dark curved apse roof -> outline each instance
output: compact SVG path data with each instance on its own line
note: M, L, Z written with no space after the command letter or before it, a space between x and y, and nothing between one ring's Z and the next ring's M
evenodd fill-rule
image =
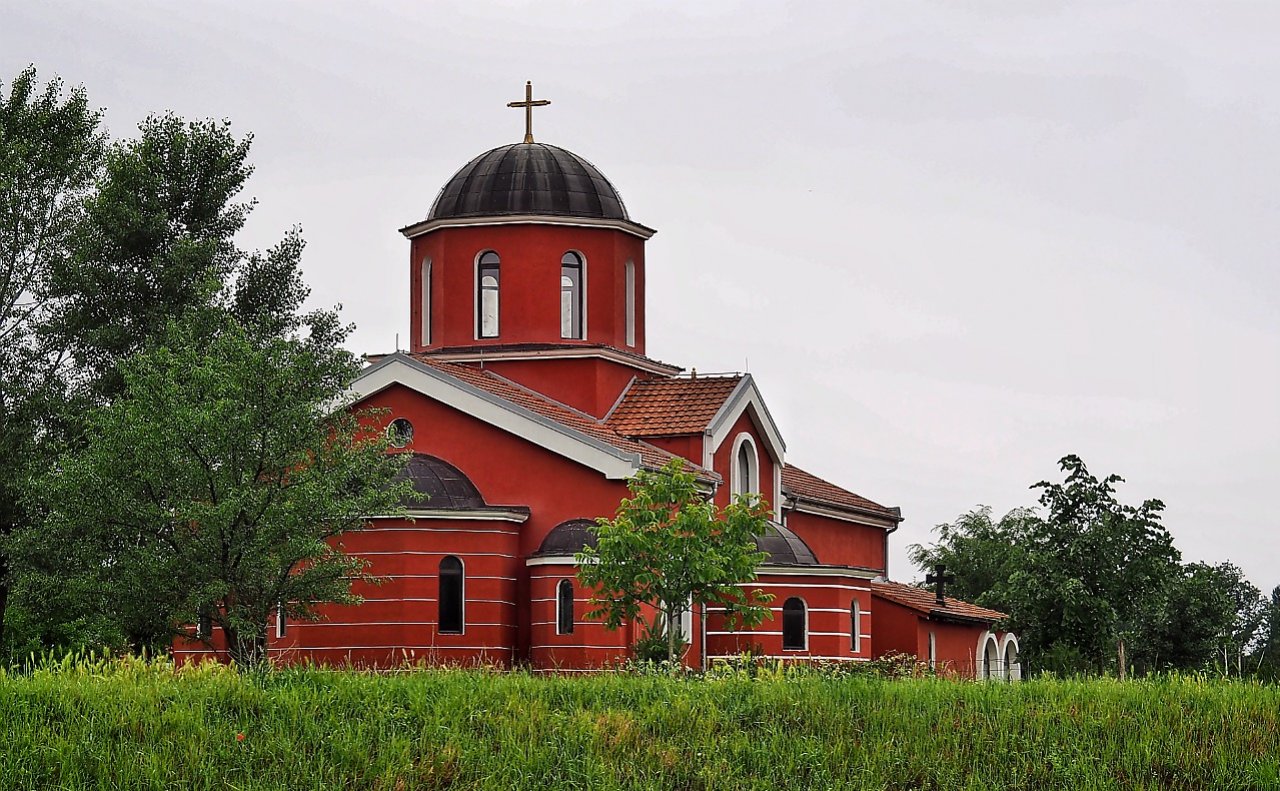
M395 481L409 480L415 493L420 496L425 495L425 499L418 498L402 500L402 505L409 508L417 508L451 510L461 510L485 508L486 504L477 487L457 468L437 457L414 453L404 470L396 476Z
M808 566L819 565L817 558L805 542L787 527L771 522L764 533L756 538L757 549L766 553L765 565L793 565Z
M625 207L615 188L594 165L570 151L542 143L518 143L495 148L480 155L461 168L443 187L429 213L427 220L508 215L553 215L621 220L630 220Z
M788 528L776 523L769 523L764 533L755 539L758 550L766 553L765 565L789 565L808 566L819 565L817 558L807 544ZM596 523L589 519L573 519L562 523L553 528L543 540L536 554L540 556L562 556L575 554L587 546L597 547L597 537L592 529Z
M552 529L544 539L535 554L541 556L547 555L558 556L575 554L588 546L593 547L597 546L597 538L593 529L597 523L590 519L573 519L561 523Z

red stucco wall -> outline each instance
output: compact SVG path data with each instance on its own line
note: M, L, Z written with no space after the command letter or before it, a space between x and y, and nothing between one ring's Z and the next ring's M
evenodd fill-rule
M586 338L576 343L604 344L644 353L644 241L621 230L533 224L476 227L445 227L412 240L410 257L411 333L413 351L443 347L521 343L575 343L560 338L560 263L565 251L581 253L586 263ZM475 292L477 256L490 249L500 256L499 337L476 340ZM636 344L626 346L624 265L630 259L635 267ZM422 343L422 262L432 260L431 345Z

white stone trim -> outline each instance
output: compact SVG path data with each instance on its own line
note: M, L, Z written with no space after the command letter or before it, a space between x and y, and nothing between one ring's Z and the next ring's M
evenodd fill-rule
M629 453L490 393L404 355L397 353L386 357L361 373L352 384L348 393L357 403L395 384L401 385L571 460L602 473L606 478L621 480L629 477L642 466L640 453Z
M523 511L487 508L483 510L474 510L464 511L448 509L408 509L402 514L373 515L365 518L372 520L414 519L495 521L505 521L522 523L528 520L530 514ZM455 530L432 528L377 528L378 531L388 531L397 530L404 531L413 530L439 532L459 532ZM518 531L480 531L464 530L460 532L500 532L517 535Z
M512 225L541 225L612 229L622 231L644 240L651 238L657 231L631 221L602 218L590 218L529 214L470 218L446 218L422 221L400 229L401 233L407 238L412 239L446 227L486 227Z
M809 501L803 498L786 497L786 508L795 512L809 514L856 524L884 529L889 533L897 528L897 522L887 517L879 517L851 508L846 508L838 506L826 506Z
M735 422L743 412L748 412L761 434L761 438L774 463L780 465L785 464L785 443L777 426L767 408L752 376L747 372L709 423L706 432L712 454L716 451L729 435Z
M487 351L482 354L477 352L462 350L446 352L431 352L432 358L448 362L470 362L502 360L522 360L546 358L559 359L599 358L622 364L646 372L670 376L684 370L679 367L631 354L627 354L607 346L591 345L566 345L560 347L547 349Z

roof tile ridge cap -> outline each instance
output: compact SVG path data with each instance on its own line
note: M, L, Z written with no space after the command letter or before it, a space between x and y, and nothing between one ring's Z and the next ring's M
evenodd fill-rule
M626 398L638 381L638 377L633 375L621 392L613 404L601 419L601 423L607 425L614 414L626 399Z

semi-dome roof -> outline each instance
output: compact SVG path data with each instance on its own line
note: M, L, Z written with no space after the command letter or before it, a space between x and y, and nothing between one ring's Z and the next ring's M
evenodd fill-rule
M813 566L819 564L817 558L805 542L790 529L777 523L770 522L763 533L755 539L758 550L767 554L764 563L769 565ZM572 519L558 525L550 531L539 547L536 556L563 556L575 554L587 546L594 547L598 544L594 530L595 521L587 519Z
M594 165L570 151L543 143L516 143L495 148L478 156L460 169L445 185L434 202L427 220L509 215L553 215L628 221L629 217L621 198L611 183Z
M441 459L430 455L414 453L405 468L395 476L396 483L408 479L413 490L419 496L401 503L410 508L426 508L434 510L465 510L486 508L486 503L474 483L457 468Z

